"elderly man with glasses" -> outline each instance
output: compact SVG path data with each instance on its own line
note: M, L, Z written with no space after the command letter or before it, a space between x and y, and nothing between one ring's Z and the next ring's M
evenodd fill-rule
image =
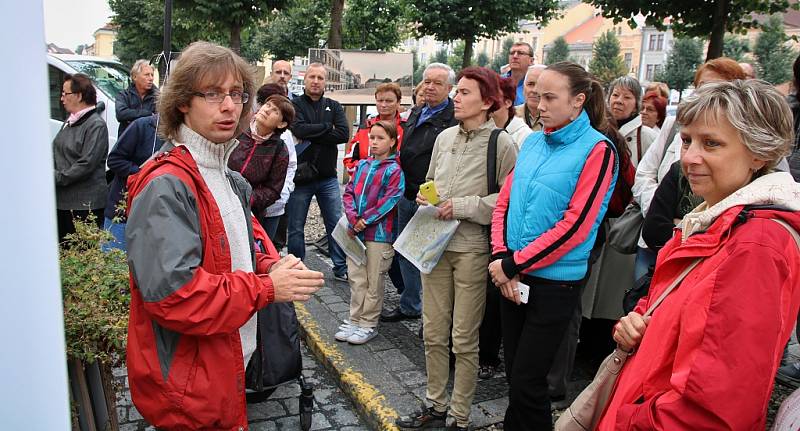
M533 64L534 58L533 49L531 45L525 42L515 42L512 46L509 52L509 56L508 60L509 70L503 77L511 77L517 85L516 97L514 102L514 106L518 106L525 103L525 77L529 67Z

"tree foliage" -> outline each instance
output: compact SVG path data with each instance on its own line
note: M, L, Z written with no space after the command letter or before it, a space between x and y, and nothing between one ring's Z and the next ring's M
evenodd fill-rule
M506 37L503 41L502 49L495 56L492 60L491 67L494 70L499 72L502 67L508 63L508 59L510 50L514 43L514 39L511 37Z
M159 0L109 0L109 5L113 13L112 22L118 26L118 33L114 48L114 52L124 64L132 65L137 59L149 59L163 50L164 4ZM179 51L192 42L199 40L206 40L219 43L224 41L224 37L219 31L196 19L194 15L184 8L177 7L173 10L171 47L173 51Z
M221 32L228 35L228 47L239 53L241 49L241 34L242 30L254 24L267 18L272 11L283 8L288 0L230 0L226 1L210 0L177 0L176 5L191 13L198 22L202 22L211 27L215 27Z
M282 59L289 60L297 56L306 56L309 48L319 47L319 41L325 39L327 31L328 20L328 6L325 1L313 0L291 0L286 9L278 13L273 13L266 22L258 27L253 33L252 45L256 51L260 53L269 52L273 59ZM248 47L243 47L243 54L247 53Z
M417 23L416 34L434 36L439 40L447 42L463 40L465 44L465 50L462 67L468 66L472 60L474 42L481 38L493 39L503 34L518 31L520 20L535 19L544 24L555 15L558 7L558 0L495 0L476 2L472 0L411 0L411 21Z
M646 16L645 24L653 26L662 31L669 27L679 36L697 37L710 40L707 59L719 57L722 53L724 32L733 32L757 26L753 14L772 14L786 11L790 6L790 0L710 0L706 1L688 0L657 1L647 0L587 0L592 4L600 8L604 17L615 19L615 23L627 19L632 28L636 26L633 17L640 13ZM794 3L795 8L799 5Z
M620 54L620 44L615 34L612 30L608 30L600 36L594 44L593 49L593 55L589 65L589 71L605 86L615 79L621 76L626 75L628 71Z
M407 9L404 2L397 0L348 0L344 14L343 31L343 47L347 49L360 49L389 51L398 46L407 34Z
M553 41L549 50L546 57L546 64L548 65L563 61L568 61L569 57L569 47L566 41L562 35Z
M703 46L702 41L694 38L676 38L673 47L668 56L664 71L655 78L656 81L664 82L672 89L676 90L680 93L687 88L693 83L696 68L703 62L702 55Z
M462 41L457 41L453 47L452 54L449 55L447 59L447 63L453 70L457 75L463 67L464 62L465 48L465 43Z
M475 58L475 63L476 65L481 67L485 67L489 66L490 60L489 56L488 55L485 51L481 51Z
M728 34L726 34L724 38L723 56L731 58L738 62L742 62L746 61L745 55L750 52L750 47L747 39Z
M786 44L788 37L786 36L781 18L777 16L772 16L765 25L763 31L757 38L754 49L754 55L758 63L758 77L773 84L781 84L792 79L792 64L797 54Z

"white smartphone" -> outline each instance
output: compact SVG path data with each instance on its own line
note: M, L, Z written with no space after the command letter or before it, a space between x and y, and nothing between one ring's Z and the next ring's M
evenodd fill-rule
M529 299L530 290L529 286L521 282L517 282L517 287L519 291L521 304L522 303L527 304Z

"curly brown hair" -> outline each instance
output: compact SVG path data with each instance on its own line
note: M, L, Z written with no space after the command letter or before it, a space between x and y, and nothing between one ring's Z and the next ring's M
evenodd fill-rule
M167 83L162 87L158 103L159 123L159 133L164 139L172 140L177 137L179 127L184 121L184 114L180 111L181 107L188 106L197 91L201 91L206 83L222 81L228 76L232 75L242 82L243 92L250 95L248 101L243 104L242 110L239 120L239 130L247 126L245 119L250 113L253 100L255 96L254 68L228 48L205 41L199 41L191 44L184 50L171 72Z

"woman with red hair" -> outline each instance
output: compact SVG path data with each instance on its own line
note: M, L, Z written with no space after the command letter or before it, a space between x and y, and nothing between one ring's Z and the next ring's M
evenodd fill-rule
M487 190L487 165L494 164L495 190L499 190L515 164L517 151L512 139L505 131L498 134L495 163L487 160L487 148L490 137L497 126L489 115L500 108L498 75L494 71L481 67L470 67L461 71L453 100L455 117L459 124L442 131L435 141L426 179L433 182L438 193L437 216L443 220L458 219L460 223L438 262L429 274L422 274L423 300L422 314L427 378L427 399L432 407L412 417L398 419L397 425L404 429L444 427L448 408L447 384L449 377L449 342L452 333L452 351L455 356L455 373L449 412L456 422L452 429L467 429L472 401L474 396L478 371L478 351L479 329L485 305L487 270L490 255L489 228L498 192ZM422 206L430 203L419 193L416 202Z
M642 124L658 132L663 124L666 117L666 113L667 99L655 92L647 92L643 98L642 103L642 108L641 112Z

